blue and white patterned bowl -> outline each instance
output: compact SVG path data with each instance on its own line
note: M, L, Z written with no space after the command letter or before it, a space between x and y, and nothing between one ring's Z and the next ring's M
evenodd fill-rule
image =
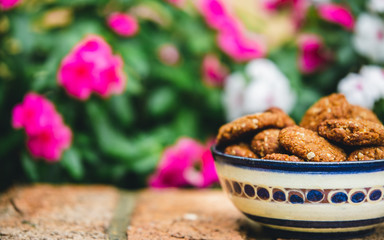
M239 157L225 154L214 146L211 150L215 160L215 164L221 185L235 206L248 218L261 224L265 229L270 230L276 235L303 238L331 238L354 237L371 233L377 225L384 221L384 160L363 161L355 162L323 163L307 162L289 162Z

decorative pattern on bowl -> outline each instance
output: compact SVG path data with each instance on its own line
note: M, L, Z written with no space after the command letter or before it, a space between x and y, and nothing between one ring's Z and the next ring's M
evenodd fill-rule
M281 233L285 236L302 237L354 237L372 232L375 226L384 221L384 160L352 162L324 162L320 163L310 162L288 162L247 158L240 157L224 154L214 146L211 150L215 159L215 164L222 188L236 207L250 219L262 224L264 227L273 229L273 233L277 234Z
M225 191L234 196L256 200L277 202L281 203L300 204L317 203L333 204L337 205L346 203L353 204L361 204L365 202L376 203L384 200L383 196L384 186L350 189L295 189L271 186L259 186L249 183L240 182L223 178Z

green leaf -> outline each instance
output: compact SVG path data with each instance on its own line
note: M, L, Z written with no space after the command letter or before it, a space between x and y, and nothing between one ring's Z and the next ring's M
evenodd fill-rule
M197 118L199 116L194 111L187 109L183 109L185 110L180 111L177 116L174 123L174 129L178 134L180 136L188 136L193 138L197 138L198 136L198 122L199 122Z
M116 48L116 49L122 57L124 61L124 62L129 68L130 69L134 69L135 72L141 76L146 76L149 74L150 70L150 62L146 54L143 50L143 48L144 48L140 42L136 41L124 40L126 41L118 42Z
M70 176L76 180L81 180L84 176L84 170L79 152L73 147L64 152L62 159L60 163L67 171L70 175Z
M162 116L174 110L178 100L177 99L177 95L175 91L169 87L163 87L161 88L155 89L149 97L148 99L147 106L149 112L152 116L157 117Z
M342 41L346 43L342 46L341 47L337 53L337 62L342 65L351 65L356 58L356 56L351 44L346 44L348 43L344 41Z
M32 182L36 182L39 180L39 176L38 165L25 151L22 155L21 159L21 163L24 170L27 176Z
M279 69L289 80L293 89L300 89L302 86L300 73L298 69L297 62L298 57L297 54L298 51L297 48L286 46L287 47L283 47L283 49L279 49L279 51L273 52L270 57L272 61L276 64Z
M140 161L136 161L133 165L133 169L136 173L141 174L146 174L152 172L155 168L160 158L161 153L159 152L157 152L140 159Z
M98 143L99 148L106 154L112 157L121 162L126 164L127 168L131 166L132 162L139 160L148 149L149 144L143 148L137 145L135 141L128 138L121 132L118 131L110 121L105 111L99 106L93 102L88 102L86 106L87 107L87 111L90 117L93 129L96 135L96 139Z
M109 104L109 108L113 114L118 120L121 125L123 126L127 126L131 125L134 120L135 116L135 113L133 107L130 102L130 100L127 95L119 95L111 97L108 103Z
M158 78L159 78L180 89L180 90L191 91L196 87L196 83L197 79L193 78L193 74L190 74L189 71L190 71L186 66L182 66L174 67L162 65L156 65L151 69L153 70L152 74Z
M380 98L382 99L377 100L374 105L373 110L378 117L383 123L384 121L384 98Z
M2 156L6 154L9 151L16 148L21 144L23 143L24 134L20 131L10 130L12 131L8 134L4 134L2 138L0 138L0 156Z

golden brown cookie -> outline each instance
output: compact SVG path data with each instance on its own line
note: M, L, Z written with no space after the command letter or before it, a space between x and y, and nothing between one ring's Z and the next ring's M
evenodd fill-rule
M374 122L381 124L382 124L374 112L367 108L362 107L357 105L351 105L351 118L356 119L368 120Z
M330 119L332 120L327 120L321 123L318 128L318 133L322 136L332 141L346 145L353 146L384 145L384 126L381 124L366 120L350 119Z
M304 160L294 155L283 154L279 153L271 153L273 154L268 154L264 157L261 159L278 160L282 161L299 162L304 162Z
M279 139L280 145L284 147L287 151L307 161L322 162L322 161L331 162L338 162L346 160L346 153L340 148L332 144L312 130L297 126L293 126L282 129L279 135Z
M225 145L240 139L240 138L254 134L257 131L262 130L268 128L283 128L289 126L295 125L295 122L285 113L281 110L277 108L272 108L262 113L258 113L241 117L233 121L222 126L219 130L217 137L217 145Z
M384 159L384 146L379 146L377 147L364 147L356 150L349 154L347 161L358 161L373 160Z
M256 153L258 156L263 157L267 155L267 154L276 153L280 153L281 149L279 143L278 138L280 131L280 129L266 129L256 134L252 140L251 143L250 147L252 151Z
M300 126L311 130L316 131L319 124L325 120L330 119L348 118L351 114L351 106L348 102L343 94L332 94L322 98L314 104L307 110L302 119Z
M240 144L238 144L227 146L224 151L225 154L232 155L236 156L253 158L257 158L257 157L250 149L246 144L242 143Z

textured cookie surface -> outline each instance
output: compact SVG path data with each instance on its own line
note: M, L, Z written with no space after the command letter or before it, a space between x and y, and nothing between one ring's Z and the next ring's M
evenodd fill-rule
M257 157L250 149L246 144L238 144L234 145L231 145L226 147L224 151L225 154L232 155L236 156L253 158L257 158Z
M384 145L384 126L381 124L366 120L352 119L333 119L331 120L327 120L321 123L318 128L318 133L322 136L328 139L345 145L354 146L379 145Z
M306 128L316 131L319 124L325 120L330 119L348 118L351 114L351 106L346 99L344 95L340 94L332 94L322 98L310 107L306 112L303 117L301 123L300 121L300 126Z
M349 154L347 161L358 161L373 160L384 159L384 146L379 146L377 147L364 147L356 150Z
M307 161L319 162L321 161L334 162L346 161L346 155L344 151L340 148L332 144L324 138L320 136L314 131L297 126L293 126L282 129L280 133L279 138L280 145L284 147L287 151Z
M268 154L281 152L281 147L280 149L278 138L280 131L280 129L267 129L260 132L255 135L251 142L251 146L250 146L253 152L254 152L259 155L257 156L263 157L267 155Z
M272 154L268 154L264 157L261 159L277 160L282 161L299 162L303 162L304 160L294 155L283 154L279 153L270 153Z
M295 125L295 122L285 113L281 110L277 108L272 108L263 113L259 113L251 115L244 116L222 126L219 130L217 137L217 145L223 145L228 144L242 138L243 137L251 134L255 134L256 131L262 130L268 128L283 128L289 126Z
M369 109L356 105L351 105L351 118L356 119L367 120L381 124L382 124L374 112Z

